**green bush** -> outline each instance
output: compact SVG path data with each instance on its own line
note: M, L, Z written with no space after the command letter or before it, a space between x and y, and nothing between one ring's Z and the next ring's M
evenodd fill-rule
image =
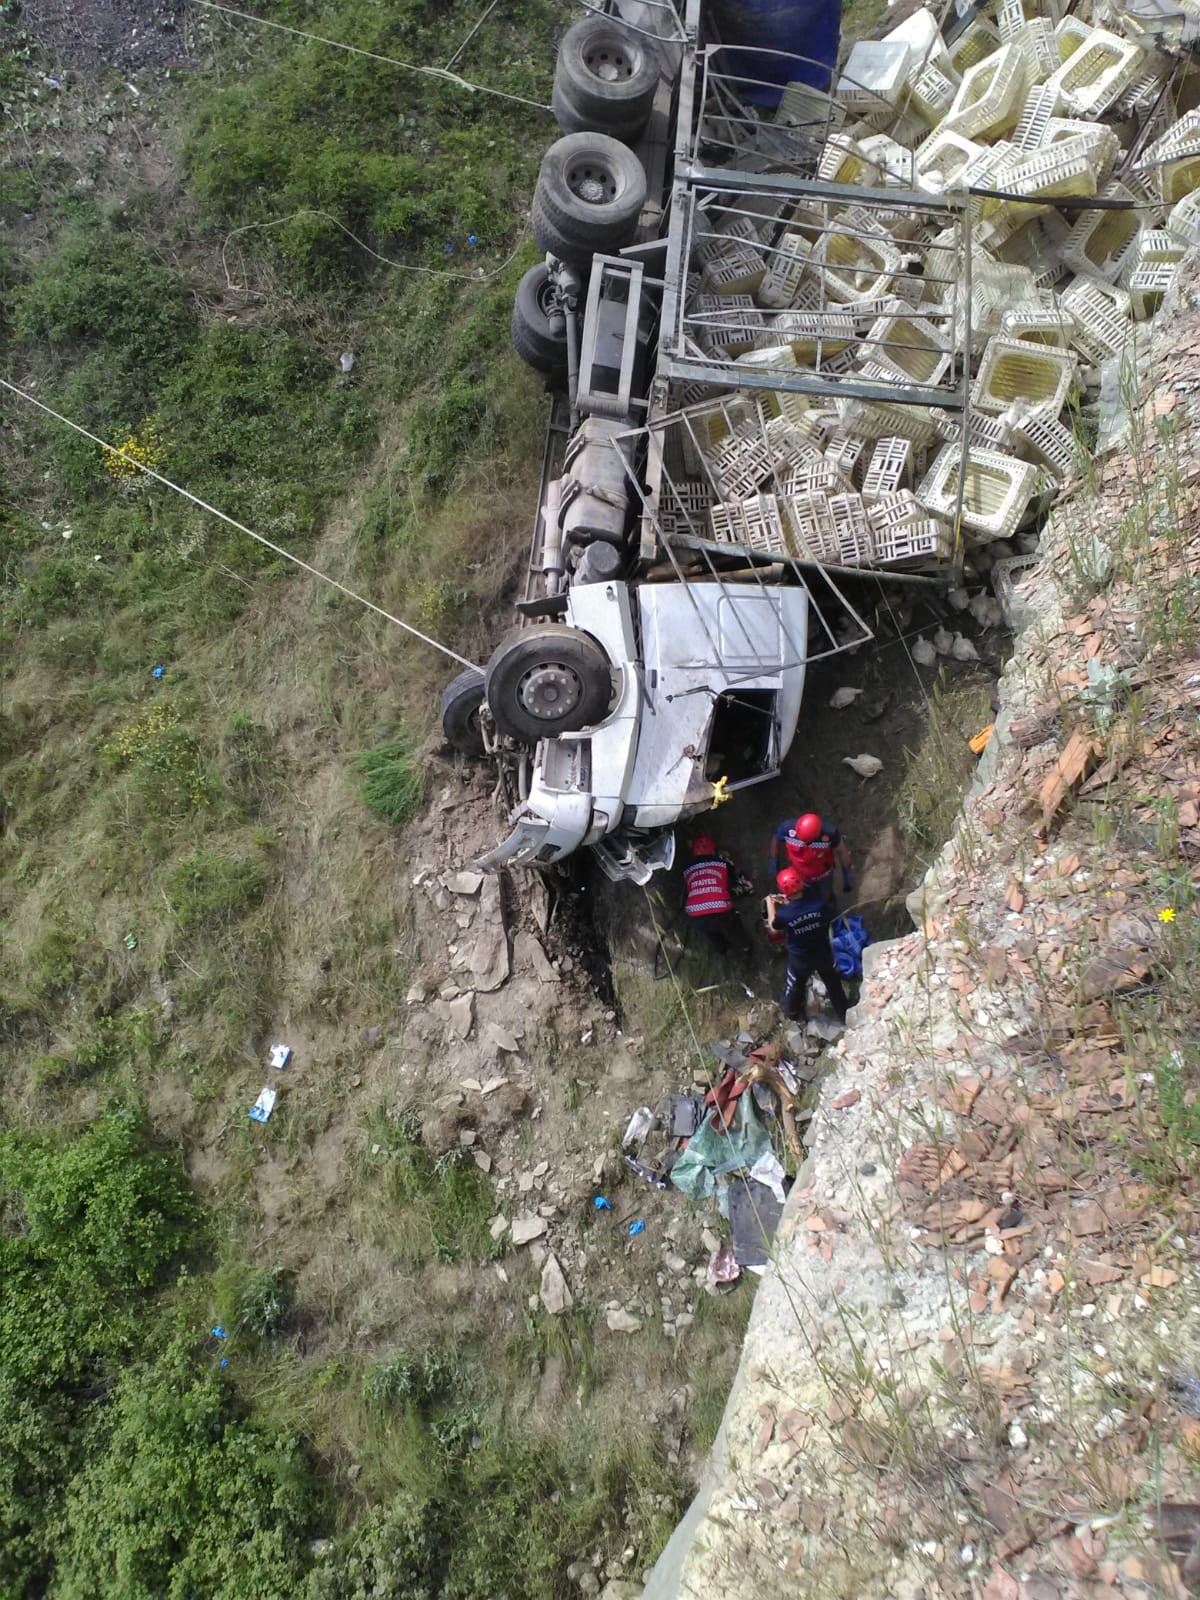
M232 858L214 850L195 851L173 867L167 877L166 895L179 926L185 930L203 928L211 930L226 927L244 916L262 900L267 888L267 875L260 861Z
M293 1310L295 1293L293 1280L279 1267L254 1272L242 1289L237 1299L235 1328L261 1340L270 1339L281 1332Z
M103 1117L72 1142L9 1133L0 1138L0 1186L17 1206L23 1222L22 1245L37 1258L82 1280L93 1279L109 1293L127 1293L154 1283L167 1264L198 1237L198 1213L176 1159L148 1147L142 1123L132 1112L122 1109Z
M418 1407L427 1406L451 1394L462 1379L458 1364L450 1353L430 1348L420 1354L396 1354L371 1368L364 1377L364 1398L373 1406L385 1409L409 1405Z
M293 1439L255 1424L237 1409L230 1390L218 1373L197 1370L185 1342L177 1340L153 1363L123 1375L109 1404L90 1422L88 1461L66 1492L54 1593L59 1600L94 1600L99 1594L129 1600L275 1600L298 1591L303 1576L311 1502L305 1466Z
M161 265L131 237L112 231L97 221L70 231L55 254L47 258L14 297L13 322L16 338L74 355L81 349L98 349L119 361L124 372L139 374L144 391L171 370L198 328L179 271Z
M416 814L423 804L425 791L424 776L412 736L402 730L373 749L359 754L356 761L364 780L362 787L364 800L377 815L393 826L399 826Z
M404 1491L394 1497L385 1507L374 1507L360 1518L352 1532L319 1558L302 1591L302 1600L432 1600L441 1591L438 1578L445 1561L446 1544L454 1537L453 1528L446 1523L444 1507Z

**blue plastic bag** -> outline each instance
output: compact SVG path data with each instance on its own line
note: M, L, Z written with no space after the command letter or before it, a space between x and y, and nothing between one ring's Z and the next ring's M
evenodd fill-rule
M861 918L855 914L839 915L831 924L830 935L835 964L841 976L851 978L862 977L862 952L872 939Z

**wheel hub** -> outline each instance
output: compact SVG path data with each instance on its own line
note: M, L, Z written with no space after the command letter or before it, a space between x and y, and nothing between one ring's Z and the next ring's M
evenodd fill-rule
M621 54L612 50L605 49L591 52L585 58L586 64L591 74L597 78L607 82L615 82L632 77L633 68L630 62Z
M601 168L590 163L572 169L567 175L567 186L578 198L589 204L602 204L616 196L616 185L611 176Z
M559 663L544 663L536 666L524 675L519 684L518 695L522 707L532 716L542 721L559 720L575 709L583 696L583 685L578 675L571 669Z

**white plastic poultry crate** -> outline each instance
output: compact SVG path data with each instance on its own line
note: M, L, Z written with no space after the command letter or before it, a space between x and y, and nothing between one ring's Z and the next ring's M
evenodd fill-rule
M924 384L936 384L943 379L950 367L947 333L927 319L913 315L892 315L880 318L871 325L862 347L866 359L893 369L905 378Z
M1061 252L1063 261L1075 272L1096 276L1110 282L1115 281L1125 269L1137 248L1142 225L1137 210L1103 209L1084 214L1074 226ZM1100 192L1101 198L1134 201L1134 196L1124 184L1109 183Z
M785 232L773 251L757 292L758 302L765 308L782 310L793 306L808 264L811 244L800 232Z
M714 542L744 547L757 552L778 555L791 554L785 531L782 512L776 495L761 494L713 505L708 512L710 533Z
M1076 469L1080 459L1080 447L1071 431L1060 422L1047 416L1027 417L1015 422L1011 430L1012 439L1022 453L1038 462L1060 482L1064 480Z
M866 469L861 490L863 500L868 503L884 500L911 483L915 447L910 439L894 436L878 439Z
M1012 136L1013 145L1023 151L1034 152L1040 148L1045 137L1049 121L1056 116L1061 104L1061 92L1054 83L1043 83L1035 86L1028 92L1019 120Z
M1123 350L1130 333L1132 305L1129 293L1100 279L1080 276L1060 295L1060 305L1073 324L1072 343L1089 362L1098 367Z
M1060 90L1065 104L1075 115L1099 117L1112 106L1133 83L1145 65L1145 53L1139 45L1097 27L1064 62L1050 81Z
M1020 45L1010 42L967 69L945 120L946 126L968 137L996 138L1013 128L1019 119L1029 77L1025 54Z
M1041 346L997 337L990 340L982 360L972 393L972 404L977 412L1002 414L1013 408L1057 416L1065 403L1077 373L1077 360L1072 352L1046 345Z
M917 500L936 516L954 520L960 503L960 477L961 473L961 521L978 543L1010 538L1026 515L1030 505L1041 491L1041 471L1037 466L988 450L968 446L965 466L961 446L954 444L943 447L917 491Z

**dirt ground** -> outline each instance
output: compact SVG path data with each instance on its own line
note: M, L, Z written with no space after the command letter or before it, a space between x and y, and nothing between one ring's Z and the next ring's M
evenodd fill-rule
M108 67L127 73L143 69L170 66L186 60L191 54L186 8L175 0L23 0L19 25L41 53L43 69L54 78L66 72Z

